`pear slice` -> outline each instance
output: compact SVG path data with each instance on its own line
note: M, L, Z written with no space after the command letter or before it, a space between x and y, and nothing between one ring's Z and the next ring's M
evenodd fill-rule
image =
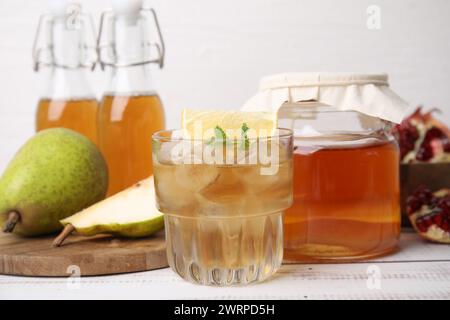
M81 235L90 236L98 234L110 234L125 237L136 238L149 236L164 228L164 218L162 213L156 209L154 186L153 177L150 177L121 192L90 207L78 213L60 221L65 227L64 229L54 241L53 246L61 246L65 239L74 231Z

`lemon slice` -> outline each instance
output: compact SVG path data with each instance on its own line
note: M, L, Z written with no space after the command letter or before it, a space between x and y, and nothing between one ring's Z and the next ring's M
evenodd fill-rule
M277 127L277 114L272 112L255 112L233 111L204 110L184 109L182 113L182 128L191 138L200 139L208 139L213 135L214 129L218 127L226 132L226 137L230 139L240 139L244 123L250 129L248 137L264 137L273 135Z

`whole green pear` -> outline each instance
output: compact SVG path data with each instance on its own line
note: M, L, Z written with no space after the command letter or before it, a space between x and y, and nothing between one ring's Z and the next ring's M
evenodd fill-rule
M108 172L106 163L100 151L89 139L80 134L68 129L56 128L41 131L32 138L20 149L6 169L0 180L0 224L6 232L11 232L24 236L35 236L47 234L59 231L62 227L60 220L80 211L105 198L108 184Z

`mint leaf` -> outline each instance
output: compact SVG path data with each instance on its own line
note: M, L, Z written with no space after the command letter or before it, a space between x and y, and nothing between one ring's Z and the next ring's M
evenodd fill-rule
M219 146L225 144L233 144L233 142L227 138L225 131L219 126L217 125L214 129L214 137L210 137L212 138L206 143L209 145L214 145ZM250 129L245 122L244 124L243 122L241 129L241 134L240 147L243 149L248 150L250 145L250 141L248 137L247 133ZM237 142L235 141L234 141L235 144Z
M224 130L220 127L217 125L214 130L215 134L215 140L218 142L225 142L226 140L226 134Z
M248 127L246 123L244 123L242 124L241 133L241 148L245 149L246 150L249 148L250 144L250 142L247 133L248 132L250 128Z
M206 143L209 145L216 145L216 146L225 144L226 143L227 143L226 133L225 132L221 127L217 125L214 129L214 137L211 137L209 141Z
M242 127L241 129L244 134L246 134L246 132L250 129L245 122L244 124L243 122Z

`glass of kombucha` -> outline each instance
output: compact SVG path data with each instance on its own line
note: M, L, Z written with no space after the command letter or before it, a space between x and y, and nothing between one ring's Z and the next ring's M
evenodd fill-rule
M388 122L354 111L343 111L314 102L304 102L300 107L284 106L279 111L280 125L294 129L294 202L292 207L286 211L284 240L285 252L284 258L286 262L330 262L363 259L385 254L395 249L400 235L399 178L399 151L396 142L388 132Z
M165 215L165 224L168 262L171 268L183 278L194 283L218 286L236 285L262 281L272 276L280 267L283 256L283 212L292 205L292 131L280 128L273 136L250 141L248 148L242 152L239 143L213 146L209 142L174 138L176 131L164 131L153 134L153 157L156 197L159 208ZM270 156L263 161L258 155L261 150L269 150ZM216 155L222 151L223 158L214 157L213 161L206 156L212 152Z

